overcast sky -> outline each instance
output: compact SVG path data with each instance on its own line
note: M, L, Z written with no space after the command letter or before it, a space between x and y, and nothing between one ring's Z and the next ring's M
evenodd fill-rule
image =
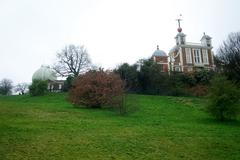
M48 65L52 65L55 59L56 52L62 49L66 44L84 45L87 49L93 63L106 69L115 67L124 62L133 63L139 59L150 57L155 50L157 45L167 53L175 44L174 36L177 34L177 22L175 21L179 14L183 14L181 26L188 42L199 42L204 32L213 38L214 52L230 32L235 32L240 31L240 12L239 8L240 4L240 0L144 0L0 0L0 79L5 78L12 79L15 84L22 82L31 82L32 74L43 64Z

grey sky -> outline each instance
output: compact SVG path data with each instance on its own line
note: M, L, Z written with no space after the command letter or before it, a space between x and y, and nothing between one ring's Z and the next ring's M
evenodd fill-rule
M169 0L66 0L0 0L0 80L3 78L9 78L13 80L15 84L21 82L31 82L32 74L43 64L51 65L55 58L56 52L60 50L67 44L83 44L87 48L93 63L106 68L112 68L123 62L133 63L140 58L149 58L159 44L161 50L168 52L175 45L174 37L177 33L177 23L175 20L181 12L183 16L182 27L188 42L199 42L204 31L213 38L214 52L230 32L235 32L240 31L240 13L239 8L240 4L240 0Z

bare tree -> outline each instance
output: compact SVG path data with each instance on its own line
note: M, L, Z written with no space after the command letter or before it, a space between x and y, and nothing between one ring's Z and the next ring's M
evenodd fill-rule
M25 95L26 90L27 90L29 85L26 83L20 83L15 86L15 91L18 92L23 95L24 93Z
M12 80L8 79L2 79L0 82L0 94L5 95L11 95L11 91L13 87L12 84L13 83Z
M235 32L237 33L233 33L229 34L228 39L225 41L223 43L219 48L217 57L218 61L219 64L228 77L239 82L240 82L240 32Z
M53 69L60 75L64 77L71 76L69 75L76 77L80 74L86 72L90 67L91 62L90 61L89 56L87 51L83 45L79 46L71 45L67 45L69 46L65 46L65 47L61 52L57 53L57 62L54 64Z

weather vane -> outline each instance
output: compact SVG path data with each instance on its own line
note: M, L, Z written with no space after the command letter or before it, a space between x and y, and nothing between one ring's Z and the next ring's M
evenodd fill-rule
M175 20L178 21L178 25L179 29L178 27L178 32L181 32L182 30L180 23L180 21L182 21L181 17L182 15L181 13L178 19Z

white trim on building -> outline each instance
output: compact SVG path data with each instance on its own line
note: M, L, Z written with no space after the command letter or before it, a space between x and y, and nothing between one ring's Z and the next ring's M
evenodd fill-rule
M203 64L207 64L208 65L209 64L208 53L206 49L202 49L203 60Z
M192 57L191 52L191 48L185 48L186 58L186 63L188 64L192 64Z
M193 49L194 63L197 64L201 64L202 62L201 57L201 53L200 49Z

